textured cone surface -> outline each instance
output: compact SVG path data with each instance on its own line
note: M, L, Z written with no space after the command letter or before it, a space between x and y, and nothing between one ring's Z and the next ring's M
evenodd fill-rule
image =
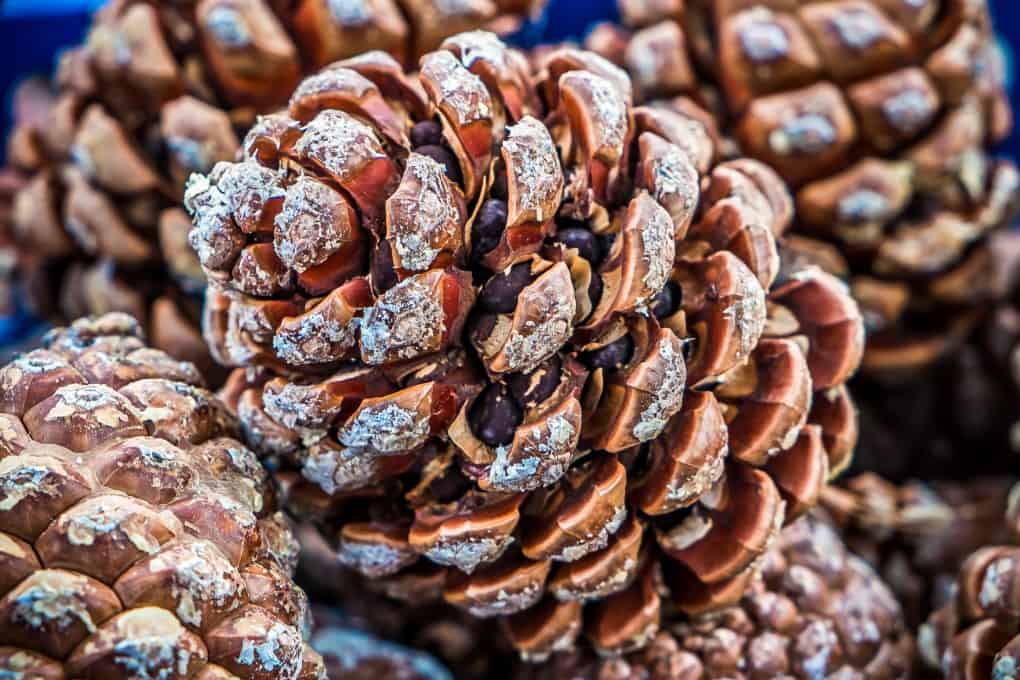
M916 628L932 611L950 600L958 569L969 555L982 546L998 544L1008 540L1011 531L1002 521L1012 483L1004 478L981 479L965 482L938 481L929 483L911 482L896 486L872 474L863 474L827 488L823 493L821 503L851 550L871 564L896 595L911 628Z
M204 287L203 273L187 243L188 217L177 207L190 172L208 172L217 161L234 159L243 133L259 114L282 108L301 76L332 61L372 49L386 50L408 64L453 32L493 24L509 31L541 6L529 1L479 0L436 2L425 0L192 0L162 4L139 0L110 0L96 15L85 43L62 57L46 115L22 119L10 142L10 162L28 181L15 200L13 227L23 288L37 312L58 320L111 311L125 311L145 321L152 343L180 359L196 361L209 377L212 364L198 332L199 308L190 298Z
M713 678L909 678L915 644L903 621L898 603L883 582L863 561L848 552L831 526L813 518L803 518L785 529L773 549L764 557L761 572L738 604L720 612L664 626L646 649L617 658L603 659L576 652L556 656L544 667L533 669L531 677L606 680L697 680Z
M837 243L851 262L851 285L870 328L865 370L884 374L908 372L943 355L962 340L977 322L981 305L1002 294L990 285L987 237L1012 217L1019 177L1013 164L990 157L989 148L1007 135L1013 120L1003 84L1003 66L984 0L888 0L787 1L697 0L690 2L620 0L621 13L630 28L600 25L587 42L628 69L648 100L690 95L717 111L743 153L769 164L792 185L797 205L796 230Z
M196 368L144 345L137 322L123 314L81 320L49 334L41 347L0 368L0 606L0 674L36 678L283 678L307 680L326 678L320 657L303 642L308 616L305 594L290 580L297 561L297 544L282 513L275 510L270 480L254 454L235 439L237 425L220 402L202 387Z
M347 628L362 631L379 639L400 644L438 659L459 680L496 680L512 678L516 664L516 654L498 626L493 626L489 621L478 619L442 601L412 605L388 597L372 587L368 580L348 569L336 559L335 551L316 527L307 524L299 526L296 532L301 550L296 580L304 586L313 602L333 602L342 605L342 619L329 612L313 607L314 621L319 626L340 624ZM319 648L321 652L329 665L328 652Z
M810 509L829 475L847 464L856 436L856 415L843 384L856 368L863 348L863 322L844 285L818 268L782 260L775 240L790 220L790 197L776 175L754 160L721 161L705 112L687 101L664 107L634 107L628 75L592 53L564 48L531 64L488 32L452 36L410 76L379 52L337 63L299 85L285 114L263 118L245 138L243 162L223 163L189 183L185 202L195 218L191 238L210 282L204 330L218 360L239 367L223 390L253 446L290 462L279 474L291 511L321 527L338 560L395 598L442 598L476 616L504 618L515 645L533 660L574 644L583 630L594 646L609 653L645 644L657 628L663 591L685 610L711 609L733 600L783 523Z
M1015 487L1010 496L1003 524L1011 534L1009 541L983 546L968 556L959 570L953 598L932 615L919 631L918 646L922 657L929 667L951 680L973 680L988 678L1003 680L1016 677L1020 656L1020 622L1018 599L1020 574L1020 487Z

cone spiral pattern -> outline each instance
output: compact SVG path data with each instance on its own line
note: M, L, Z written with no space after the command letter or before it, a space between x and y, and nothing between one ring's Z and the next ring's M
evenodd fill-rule
M291 512L318 525L340 561L394 597L419 600L440 597L478 617L499 617L522 654L535 660L573 644L583 629L598 650L613 652L645 645L657 630L666 585L673 603L690 612L713 608L737 599L781 526L813 506L827 477L847 463L856 435L855 413L843 384L858 366L863 348L863 320L843 284L820 269L782 261L776 239L788 226L793 205L780 179L759 162L722 159L707 114L695 105L636 107L627 73L594 54L568 48L549 52L533 64L485 31L456 34L423 58L416 76L379 51L339 62L300 83L285 113L262 118L243 141L244 159L191 178L185 200L195 219L190 238L210 282L204 330L218 361L239 367L223 390L254 448L284 460L279 476Z

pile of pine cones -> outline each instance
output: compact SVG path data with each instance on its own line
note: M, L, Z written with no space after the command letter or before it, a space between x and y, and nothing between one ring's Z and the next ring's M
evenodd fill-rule
M710 679L1017 678L1020 665L1020 491L1011 491L1020 441L1020 241L1005 231L1016 209L1020 172L990 150L1012 127L1002 65L985 0L620 0L622 23L595 25L583 43L516 49L504 37L543 10L527 0L111 0L96 15L85 44L66 53L52 83L30 82L19 91L0 193L0 307L27 306L60 326L0 370L0 677L37 679L400 678Z

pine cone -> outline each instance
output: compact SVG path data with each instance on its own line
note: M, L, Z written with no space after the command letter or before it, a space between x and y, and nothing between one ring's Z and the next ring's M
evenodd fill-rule
M82 320L48 334L43 346L0 368L0 546L0 669L20 678L267 678L325 679L321 658L303 644L302 634L307 622L307 599L291 579L298 548L284 517L275 510L271 482L254 454L235 439L236 424L213 394L202 388L196 367L144 346L139 325L123 313Z
M1001 478L978 479L966 482L912 482L897 486L871 474L864 474L825 488L820 503L835 522L849 548L872 565L897 596L911 629L916 628L934 609L948 602L957 571L965 559L980 547L1007 541L1010 533L1001 520L1006 508L1011 482Z
M0 318L11 316L17 309L15 270L17 259L17 249L12 228L14 197L23 186L23 180L14 170L4 169L0 171Z
M930 617L918 633L918 647L925 662L949 680L1007 679L1016 675L1020 657L1020 607L1016 602L1020 578L1020 490L1017 486L1010 495L1005 524L1011 534L1010 544L988 545L973 552L960 568L954 598Z
M798 231L836 242L851 261L852 291L860 303L870 330L864 368L875 373L910 373L956 347L978 323L983 306L1003 293L990 284L988 236L1013 216L1020 176L1011 162L991 159L988 149L1008 134L1012 121L999 53L985 0L852 0L791 2L787 0L620 0L621 14L631 29L602 25L589 36L588 45L628 68L644 99L689 95L714 110L745 154L768 164L789 182L796 195ZM708 87L698 69L711 74Z
M17 269L20 264L36 265L32 253L21 248L15 229L16 200L19 193L23 191L31 178L31 168L40 162L37 149L31 141L33 133L44 125L53 101L53 95L47 83L40 78L29 78L18 85L14 90L12 111L15 131L6 141L6 156L8 165L0 170L0 317L10 316L24 307L18 298L26 292L19 289ZM49 277L39 276L44 282Z
M311 646L322 656L329 680L453 680L454 676L435 659L423 652L397 644L385 638L381 639L355 627L345 614L319 606L313 609L314 627L310 640Z
M633 107L627 74L593 54L570 49L550 52L533 75L524 57L485 32L456 35L423 59L416 79L379 53L337 63L298 86L286 115L265 118L246 136L244 162L220 165L190 183L185 202L195 215L192 242L210 279L205 332L218 360L241 367L224 389L254 447L294 465L280 474L292 512L319 524L339 560L393 596L423 600L437 596L480 617L505 617L517 648L532 659L571 644L580 633L582 602L600 601L586 613L589 640L606 653L639 646L650 640L659 620L661 579L687 611L721 606L738 596L780 526L811 508L828 476L847 464L856 434L854 411L843 384L859 363L864 337L859 312L843 285L817 268L781 268L775 238L788 224L792 205L780 179L749 159L721 163L701 109Z
M111 0L97 13L85 44L65 54L56 77L57 92L44 123L25 123L14 132L12 162L29 178L17 201L14 228L21 250L20 275L38 312L57 319L121 310L144 320L154 343L179 358L196 361L208 376L212 366L198 330L201 310L188 298L205 288L203 273L186 240L191 221L178 206L189 174L209 171L216 162L236 158L240 130L246 130L257 114L281 108L302 76L332 61L373 49L387 50L408 63L455 32L496 22L507 31L527 12L538 12L540 3L527 0L469 0L454 2L419 0L195 0L155 3L142 0Z
M78 82L60 82L59 92L51 92L38 103L36 115L20 117L8 143L10 170L20 183L13 200L10 227L16 269L12 273L18 294L37 315L60 321L88 314L125 312L145 321L154 345L178 358L196 363L204 374L215 380L216 371L197 326L201 310L192 295L202 287L201 271L187 247L188 219L177 209L176 236L199 279L170 281L155 244L159 213L171 214L176 197L167 184L157 188L159 159L154 154L152 142L145 150L98 102L99 95ZM84 47L65 57L66 68L87 72ZM87 121L78 115L87 107L94 115L87 119L93 127L76 129ZM142 176L152 181L142 189L129 184ZM140 115L140 109L127 106L128 115ZM100 156L99 167L88 154L94 152Z
M648 648L619 658L601 659L582 653L562 654L528 676L540 680L698 680L712 678L786 678L807 680L817 678L908 678L913 662L914 645L892 593L866 563L850 554L829 525L814 519L805 518L785 529L775 547L765 556L761 574L738 604L715 614L678 622L657 633Z

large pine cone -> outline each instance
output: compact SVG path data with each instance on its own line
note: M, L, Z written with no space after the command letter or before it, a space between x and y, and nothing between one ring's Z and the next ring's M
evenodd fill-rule
M969 556L960 569L954 598L931 616L919 633L918 645L923 659L933 668L938 669L947 680L1005 680L1016 676L1020 660L1020 556L1020 495L1020 485L1011 494L1004 523L1011 533L1011 542L982 547Z
M540 5L528 0L469 0L454 2L423 0L185 0L181 1L111 0L97 14L84 45L65 54L56 77L57 92L45 120L23 121L12 136L10 162L30 179L16 201L14 229L21 252L20 272L25 292L39 312L59 320L108 311L124 311L146 321L154 343L179 358L201 362L204 373L211 367L198 331L199 307L188 297L205 287L201 269L187 244L188 217L177 207L190 172L208 172L217 161L235 159L240 137L258 113L282 108L301 77L336 59L352 56L370 48L387 50L408 63L455 32L496 22L504 29Z
M829 524L805 517L784 530L775 547L764 556L761 573L738 604L718 613L678 622L657 633L648 648L621 658L599 659L584 653L564 653L527 676L542 680L703 680L717 678L813 680L819 678L871 678L904 679L910 676L914 646L894 596L867 564L849 553Z
M515 645L534 659L571 644L581 631L584 602L590 640L605 653L640 646L655 634L665 584L677 605L693 612L733 602L782 524L811 508L828 476L846 464L856 436L856 419L843 383L859 364L864 329L856 306L840 282L815 267L782 266L774 237L786 228L792 207L782 182L763 165L746 159L723 163L698 107L633 107L628 75L596 55L571 49L550 52L533 75L525 59L487 32L456 35L424 57L414 78L380 52L337 63L298 86L286 115L263 118L245 139L245 160L192 179L185 200L196 218L191 237L210 281L205 332L219 360L241 368L225 388L253 445L295 465L280 475L293 513L318 522L339 560L394 596L420 600L439 596L479 617L506 617Z
M304 594L292 581L298 546L282 514L275 510L271 482L254 454L233 438L237 425L214 395L203 388L195 367L144 345L137 323L122 313L82 320L48 335L43 348L31 351L0 369L0 610L0 676L22 678L176 678L324 679L322 660L303 643L308 608Z
M852 263L852 289L871 331L863 367L879 374L908 372L942 355L965 337L979 319L981 306L1002 293L990 284L987 236L1012 217L1020 178L1012 163L991 158L988 149L1007 135L1012 123L1002 63L984 0L619 0L623 17L632 29L601 25L587 43L628 68L646 99L690 95L715 108L744 154L765 162L788 181L796 194L797 230L837 242ZM698 70L712 74L709 88Z
M1001 520L1006 510L1011 481L1004 478L975 479L965 482L940 481L924 483L915 481L896 486L873 474L864 474L825 488L821 501L849 548L872 565L894 592L912 629L924 621L932 611L946 603L952 594L951 587L964 560L982 546L997 544L1009 540L1009 531Z

